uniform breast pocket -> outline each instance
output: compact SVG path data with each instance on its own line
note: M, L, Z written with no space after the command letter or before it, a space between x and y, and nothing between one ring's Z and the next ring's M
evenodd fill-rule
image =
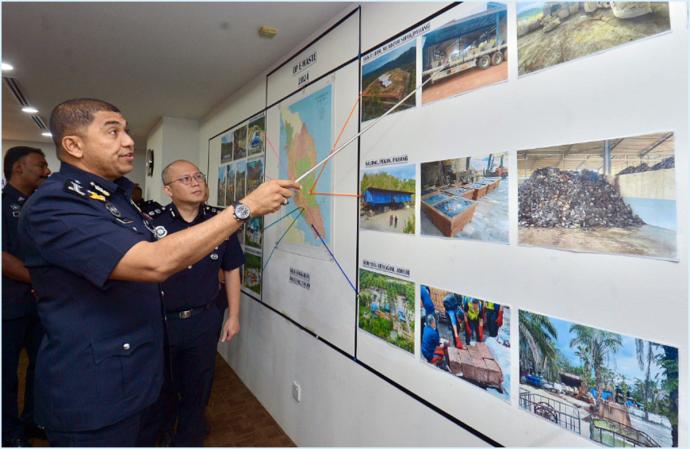
M117 224L119 227L127 229L134 233L144 235L149 232L144 224L143 224L137 220L133 220L128 218L113 218L113 223Z
M162 347L159 340L151 327L147 325L135 331L92 341L93 356L96 369L103 377L111 379L103 384L101 393L106 397L110 397L114 400L121 400L133 395L142 394L148 384L158 374L157 359L162 359Z

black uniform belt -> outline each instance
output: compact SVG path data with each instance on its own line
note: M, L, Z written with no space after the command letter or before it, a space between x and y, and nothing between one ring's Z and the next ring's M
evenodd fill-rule
M212 302L203 306L195 307L183 310L170 312L166 311L166 318L178 319L182 320L187 319L204 311L208 309L215 304Z

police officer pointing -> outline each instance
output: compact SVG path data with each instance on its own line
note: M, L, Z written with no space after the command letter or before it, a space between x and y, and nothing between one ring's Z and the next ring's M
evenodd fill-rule
M300 185L290 181L273 180L263 184L238 204L197 225L155 242L150 222L131 201L133 183L123 176L133 169L134 143L127 130L127 123L117 108L103 101L92 99L76 99L59 104L51 113L50 128L62 163L60 170L48 179L27 202L20 220L20 238L25 248L25 262L39 297L38 311L46 333L39 350L35 386L35 416L38 423L45 426L50 444L60 446L134 446L141 443L140 434L147 409L158 397L163 379L163 323L158 283L206 256L239 228L248 215L261 215L278 210Z
M245 261L239 241L235 232L198 262L175 274L162 284L170 360L172 375L171 384L162 395L165 411L164 430L171 433L176 420L177 426L172 441L174 446L183 447L202 446L205 432L204 411L210 396L216 358L216 350L221 329L223 312L215 305L220 286L218 272L223 271L230 311L222 335L223 341L228 340L239 331L240 279L239 268ZM165 193L173 200L170 204L150 213L152 217L156 236L162 238L208 220L219 213L219 209L204 204L208 189L205 177L193 163L183 160L178 160L169 164L162 172Z

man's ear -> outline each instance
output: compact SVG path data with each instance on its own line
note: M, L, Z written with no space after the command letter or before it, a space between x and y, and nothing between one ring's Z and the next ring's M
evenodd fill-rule
M172 199L173 197L173 193L169 186L167 184L163 189L166 194Z
M77 135L65 135L61 141L61 145L64 151L69 155L74 158L79 159L83 158L83 151L84 143L82 139Z

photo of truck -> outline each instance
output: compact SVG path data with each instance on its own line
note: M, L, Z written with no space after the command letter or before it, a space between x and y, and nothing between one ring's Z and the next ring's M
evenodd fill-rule
M454 19L438 29L427 34L424 38L422 53L423 68L422 81L428 81L423 88L422 102L426 103L451 96L503 80L507 79L507 32L506 8L502 4L490 3L484 12Z

